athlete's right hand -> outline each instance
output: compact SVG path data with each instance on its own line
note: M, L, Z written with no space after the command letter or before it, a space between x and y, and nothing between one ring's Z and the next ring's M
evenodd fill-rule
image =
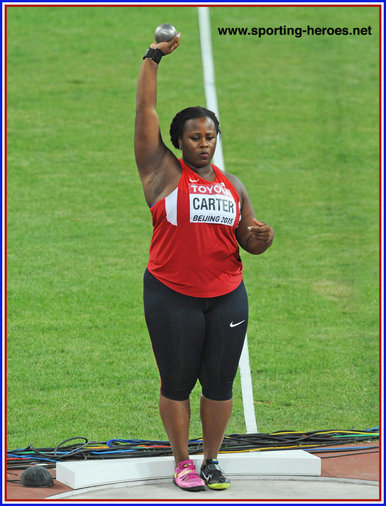
M150 46L152 48L156 48L160 50L166 55L172 53L178 46L180 42L180 37L181 35L179 31L176 36L174 38L167 42L152 43Z

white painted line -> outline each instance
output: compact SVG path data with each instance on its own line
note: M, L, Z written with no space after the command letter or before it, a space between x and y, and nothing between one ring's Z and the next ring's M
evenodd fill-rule
M206 101L207 108L213 111L220 121L217 99L211 37L209 7L198 7L198 11L200 34L201 50L203 70ZM253 397L252 378L249 363L249 354L247 336L246 334L244 344L239 364L240 372L245 424L247 433L257 433L257 428ZM221 137L219 135L215 154L212 162L222 170L225 171L225 166L222 147Z
M245 340L239 364L242 393L244 416L247 434L258 432L256 419L254 407L254 403L252 381L249 358L249 352L247 334L246 332Z
M220 122L215 82L215 76L212 49L209 11L209 7L198 7L199 24L200 32L201 51L202 61L206 103L207 108L215 113ZM221 136L218 136L217 145L213 159L213 163L225 172L225 167L223 155Z

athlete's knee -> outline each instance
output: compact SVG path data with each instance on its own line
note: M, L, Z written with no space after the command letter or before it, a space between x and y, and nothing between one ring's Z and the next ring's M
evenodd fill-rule
M176 385L172 383L162 382L160 392L163 396L169 399L177 401L183 401L188 399L195 385L189 384L184 386Z
M232 399L233 391L233 382L228 382L223 384L215 385L202 384L202 395L208 399L216 401L224 401Z

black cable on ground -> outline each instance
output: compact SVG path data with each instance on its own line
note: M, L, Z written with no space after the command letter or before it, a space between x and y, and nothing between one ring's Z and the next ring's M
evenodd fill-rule
M54 448L36 448L31 444L26 448L7 451L7 469L24 469L32 465L44 463L46 467L55 467L56 463L71 460L93 460L163 456L172 455L172 451L168 441L158 441L135 439L128 440L122 439L112 439L105 442L89 441L83 436L68 439L60 443ZM335 448L344 445L371 442L379 438L378 427L368 430L356 431L328 430L307 432L285 431L280 431L267 434L236 434L226 435L219 453L240 453L245 452L291 450L298 449L314 452L319 451L343 451L358 452L375 448L374 446ZM190 455L203 453L203 445L202 438L190 440L188 447ZM328 449L331 445L335 449Z

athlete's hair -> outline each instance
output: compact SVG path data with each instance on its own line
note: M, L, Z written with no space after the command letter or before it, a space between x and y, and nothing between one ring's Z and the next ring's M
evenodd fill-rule
M170 126L170 138L172 143L175 148L179 149L179 139L182 135L184 130L186 121L191 119L207 117L211 119L214 123L216 130L217 134L221 133L219 122L214 112L200 106L191 107L184 109L176 114L176 116L174 117Z

